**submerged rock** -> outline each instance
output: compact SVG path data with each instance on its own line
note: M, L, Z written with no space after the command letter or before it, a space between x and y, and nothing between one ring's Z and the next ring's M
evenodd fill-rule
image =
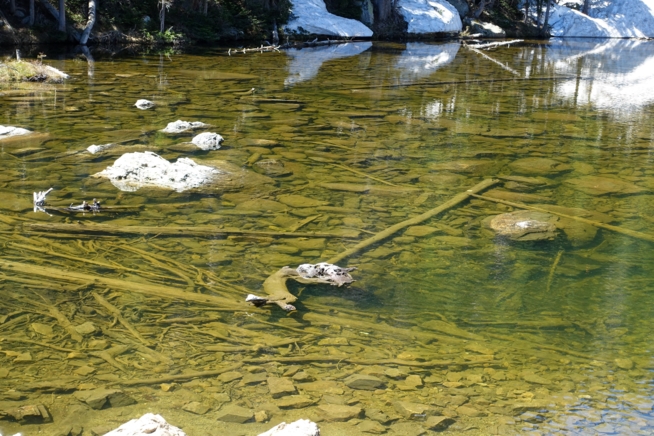
M242 424L249 421L253 419L254 414L251 410L235 405L230 405L222 408L219 412L217 418L219 421L228 422L238 423Z
M209 125L198 121L196 122L190 122L178 120L170 123L165 128L161 130L161 132L168 133L181 133L186 131L191 130L203 128Z
M321 416L321 417L327 421L348 421L351 419L359 417L363 413L363 409L359 407L353 406L329 404L326 404L318 406L318 412Z
M625 195L632 194L636 194L648 191L648 189L638 186L634 184L617 178L596 176L584 176L579 178L569 179L564 182L570 185L575 189L583 192L587 194L599 196L609 194L620 194Z
M139 418L131 420L117 428L104 435L107 436L139 436L143 435L158 436L186 436L186 433L180 429L167 423L165 419L162 416L148 413Z
M373 34L372 30L367 27L362 23L353 19L344 18L328 13L324 0L293 0L292 5L291 18L286 26L285 30L289 33L299 33L308 32L309 34L344 37L371 37Z
M86 404L93 409L99 410L108 407L119 407L134 404L137 402L127 395L122 391L117 389L108 389L100 388L98 389L83 391L77 391L73 394L78 400Z
M550 240L555 238L556 234L556 227L553 223L558 219L552 215L543 212L527 211L518 211L499 215L486 219L485 223L500 236L516 241L527 241Z
M469 174L474 176L495 175L504 162L500 160L468 159L454 161L431 164L429 167L430 170L439 172L443 171L452 173Z
M260 174L264 174L271 177L281 177L289 175L294 173L290 169L286 168L285 164L281 161L276 159L264 159L259 161L258 161L253 165L253 169Z
M573 170L572 166L553 159L534 157L529 157L527 158L519 159L509 164L509 168L515 172L521 174L535 175L540 176L559 173Z
M261 185L272 185L272 179L251 172L224 161L208 161L208 165L201 165L188 158L179 158L176 162L172 163L152 152L137 152L125 154L116 160L113 165L92 176L107 179L120 190L132 192L142 188L160 188L173 190L180 192L191 190L211 191L215 190L226 191Z
M219 149L224 139L222 136L216 133L208 132L204 132L194 137L191 142L198 147L203 150L215 150Z
M23 128L11 126L6 126L0 125L0 140L11 137L15 136L26 135L33 132Z

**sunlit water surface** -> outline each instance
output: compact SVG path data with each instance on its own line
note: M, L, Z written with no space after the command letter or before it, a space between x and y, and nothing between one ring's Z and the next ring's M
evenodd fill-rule
M423 434L442 416L447 417L437 429L446 434L651 434L654 430L652 387L654 287L652 231L654 210L652 42L585 40L515 45L478 53L457 42L392 44L361 43L272 53L228 53L224 48L192 53L94 54L95 60L46 52L45 62L72 75L64 84L2 89L0 124L29 128L34 135L0 141L0 296L0 410L43 403L55 418L53 424L23 424L0 419L1 434L51 434L75 423L99 434L150 410L192 434L255 435L282 421L308 418L318 421L325 434ZM384 229L430 210L490 177L502 177L494 189L521 201L592 210L591 218L638 232L632 236L586 225L541 242L516 242L496 237L482 221L515 208L479 199L468 200L338 262L342 266L357 266L354 284L344 288L289 283L290 291L301 296L290 315L275 306L255 308L243 302L248 291L261 295L262 280L281 267L324 261ZM264 185L227 192L180 193L146 188L124 193L105 180L90 178L127 152L147 149L171 161L186 155L199 163L216 158L271 177ZM98 197L104 206L130 206L131 210L81 214L32 211L32 193L52 187L47 204L61 207ZM155 232L134 235L134 226L231 229L274 232L270 236L203 234L168 236ZM122 390L137 404L93 410L80 401L87 391L105 387ZM225 298L222 306L159 297L138 291L146 283ZM112 227L105 234L90 236L28 226L79 222ZM201 131L218 132L226 139L221 150L204 152L187 143ZM205 130L170 136L158 131L177 119L211 124ZM224 411L236 405L257 417L244 424L225 421ZM381 383L370 390L357 389L351 375L372 375ZM345 230L358 237L287 237L282 232L317 232L342 235ZM95 275L132 283L134 292L91 280ZM90 321L96 329L75 340L65 319L75 327ZM297 391L271 392L278 379L288 378ZM223 371L227 374L174 379L188 371ZM91 279L73 281L52 271L85 273ZM119 144L94 156L85 150L89 145ZM155 108L141 111L132 105L140 98L155 101ZM95 292L120 311L125 324L94 296ZM518 182L515 177L541 177L539 185ZM112 350L113 365L101 350ZM348 405L337 417L335 405Z

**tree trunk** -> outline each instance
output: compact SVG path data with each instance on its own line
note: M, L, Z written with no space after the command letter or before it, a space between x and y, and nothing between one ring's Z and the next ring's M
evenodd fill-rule
M473 18L477 19L482 14L486 7L492 7L494 3L494 0L480 0L480 2L477 8L473 13Z
M530 4L530 0L525 0L524 5L525 10L524 15L525 13L525 23L528 23L529 21L529 14Z
M160 16L160 33L164 33L165 25L165 16L166 4L166 0L161 0L160 5L161 3Z
M543 24L540 30L541 36L545 37L548 33L548 23L549 19L551 2L550 0L546 0L547 5L546 6L545 16Z
M66 17L65 4L65 0L59 0L59 21L58 19L59 29L57 29L61 32L66 32Z
M50 13L57 22L59 22L60 18L60 17L59 13L49 1L50 0L40 0L41 5Z
M205 17L208 13L208 8L209 0L203 0L202 11L203 15L205 15Z
M387 20L391 15L393 4L393 0L372 0L375 22L379 22Z
M88 41L91 31L95 23L96 19L96 13L97 5L96 0L89 0L89 4L88 19L87 24L81 36L79 41L80 45L86 45Z
M583 5L581 11L583 14L588 15L589 10L589 6L590 0L584 0Z
M28 21L29 28L33 26L35 22L35 2L34 0L30 0L29 3L29 23Z

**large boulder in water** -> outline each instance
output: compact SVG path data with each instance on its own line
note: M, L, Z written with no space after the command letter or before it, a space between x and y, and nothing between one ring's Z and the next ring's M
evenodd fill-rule
M258 186L273 185L274 181L268 177L244 169L224 161L215 160L207 161L207 165L201 165L188 158L179 158L176 162L172 163L152 152L144 152L126 153L115 161L113 165L94 175L94 177L106 178L119 189L125 191L135 191L141 188L159 188L182 192L191 190L202 192L229 191Z
M486 226L495 231L497 235L503 237L516 241L529 241L550 240L556 238L556 227L554 223L557 221L557 217L546 213L534 211L523 210L514 212L502 214L487 218L484 222Z

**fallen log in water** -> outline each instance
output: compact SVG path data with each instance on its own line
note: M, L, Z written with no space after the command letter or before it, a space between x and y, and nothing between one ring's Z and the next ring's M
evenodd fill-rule
M390 227L361 242L353 247L327 260L328 263L336 263L366 248L387 238L401 230L410 226L419 224L459 204L474 195L498 183L498 180L492 179L488 179L479 183L472 188L455 196L450 200L420 215L401 222Z
M122 236L127 235L150 235L175 237L203 237L210 238L221 236L239 235L269 237L305 237L328 238L355 238L359 236L359 232L355 230L341 229L331 232L285 232L263 231L253 231L234 229L226 229L213 226L180 227L174 226L159 227L149 226L116 226L103 224L61 223L25 223L22 228L26 231L41 232L45 235L60 234L75 234L108 235Z
M6 272L22 273L31 276L37 276L83 284L94 284L125 291L139 293L167 299L176 299L206 304L236 311L243 309L242 303L235 300L204 294L187 292L160 284L141 283L131 282L115 278L103 277L103 276L64 270L40 265L28 264L0 259L0 269Z

